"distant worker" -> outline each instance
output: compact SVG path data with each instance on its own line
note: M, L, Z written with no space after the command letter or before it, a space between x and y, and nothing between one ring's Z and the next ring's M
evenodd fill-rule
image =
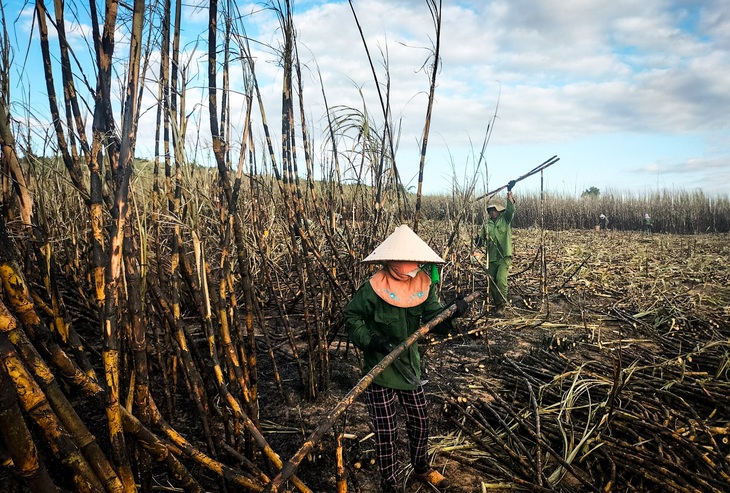
M652 220L649 214L645 213L643 217L642 227L642 231L647 234L652 232Z
M506 203L506 207L500 204L492 203L487 206L488 220L482 227L478 238L477 245L482 246L486 245L489 262L488 272L489 276L489 287L492 309L495 317L503 317L505 304L507 303L508 285L507 280L513 252L511 234L511 225L515 211L515 202L512 192L515 183L514 179L507 186L508 191Z
M607 230L608 224L609 223L608 219L605 214L601 213L599 216L599 231L603 231Z

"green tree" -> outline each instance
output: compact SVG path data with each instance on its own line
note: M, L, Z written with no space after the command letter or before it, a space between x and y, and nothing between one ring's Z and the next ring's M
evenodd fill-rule
M600 194L600 189L594 186L591 187L582 192L581 196L582 198L587 197L597 198Z

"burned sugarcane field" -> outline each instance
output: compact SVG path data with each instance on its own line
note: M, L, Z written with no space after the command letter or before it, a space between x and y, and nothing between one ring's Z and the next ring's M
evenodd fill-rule
M728 96L705 79L728 80L730 51L716 39L725 15L715 5L657 6L666 16L592 1L541 9L489 1L197 1L40 1L3 3L0 51L0 493L262 492L267 493L507 493L730 493L730 201L726 145ZM592 33L609 30L604 39L625 40L607 63L605 52L586 54ZM661 36L693 43L658 56ZM706 140L703 150L680 148L684 140ZM688 70L686 65L711 45L716 50ZM587 23L606 16L611 26ZM638 59L658 65L640 70Z

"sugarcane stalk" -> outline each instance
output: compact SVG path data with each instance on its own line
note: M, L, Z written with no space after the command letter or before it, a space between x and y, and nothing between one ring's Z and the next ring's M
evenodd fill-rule
M212 458L208 457L192 445L163 419L152 398L150 403L152 418L156 425L160 427L170 440L184 452L188 456L207 469L228 480L250 491L258 492L263 490L263 486L261 482L262 477L256 478L250 478Z
M0 158L2 159L3 169L7 169L17 185L21 219L25 225L30 226L32 223L33 207L33 202L30 191L27 185L19 159L15 149L15 139L10 126L11 121L9 112L5 104L5 98L0 98Z
M44 0L38 0L35 4L35 11L40 33L40 40L43 64L49 107L55 132L57 144L72 183L77 192L86 200L88 200L88 194L80 166L69 151L63 127L63 122L60 113L55 89L51 55L49 43L49 35L46 18L47 12Z
M173 332L172 340L176 343L177 354L182 363L184 370L184 374L190 386L190 396L193 400L205 437L209 453L216 454L216 449L209 421L210 407L203 378L199 372L188 344L183 324L178 324L176 318L156 283L150 283L150 288L156 308L161 312L160 316L165 320Z
M23 409L38 426L52 451L59 459L61 463L72 472L71 479L77 492L82 493L96 493L104 490L104 488L87 461L51 407L45 395L23 363L20 357L7 337L4 333L0 333L0 360L15 388Z
M530 402L531 402L535 419L535 433L537 437L537 447L535 460L536 466L536 472L538 484L541 486L543 485L543 472L542 449L541 445L542 439L542 434L540 412L534 392L529 380L524 380L528 388L530 396Z
M347 484L347 472L344 463L342 439L343 435L341 431L336 432L336 451L335 455L336 459L336 483L337 493L347 493L348 489Z
M231 240L233 224L233 217L229 214L225 228L225 237L223 244L220 263L221 271L219 282L219 292L217 312L218 318L218 330L221 341L221 351L238 384L247 413L256 424L257 418L256 406L253 405L254 399L247 373L239 358L231 336L227 302L229 294L233 295L233 284L231 278L231 262L229 258L229 250L231 246ZM200 265L205 264L202 249L196 254L196 260L199 264L199 271L202 275L202 285L207 287L205 274ZM211 315L206 309L205 322L207 330L212 330ZM207 302L207 288L204 293Z
M598 493L598 489L585 478L574 468L572 464L568 462L547 443L541 438L537 437L534 431L528 426L524 422L517 414L504 400L499 394L485 384L484 389L505 409L512 419L515 419L530 436L534 440L538 443L564 467L568 471L585 486L593 492Z
M0 372L0 433L2 437L1 441L12 461L15 472L25 483L32 493L51 493L59 491L49 475L47 470L39 459L38 451L18 405L14 386L3 368ZM4 314L0 314L0 318L4 317Z
M429 0L427 3L433 20L435 43L431 55L433 62L430 71L429 91L425 118L421 144L416 202L413 223L413 232L418 233L419 224L422 202L423 184L426 154L429 138L430 130L437 78L441 56L440 52L441 36L442 0Z
M135 481L125 444L121 415L120 389L119 310L120 293L122 288L123 241L126 222L130 219L129 210L130 181L134 165L134 152L138 119L137 96L139 92L142 31L144 20L144 0L134 0L129 49L130 60L125 87L126 92L121 129L121 138L118 157L119 164L115 179L117 185L112 213L108 262L106 270L106 292L102 332L104 369L107 388L106 412L112 456L126 492L131 493L137 491Z
M138 417L145 426L149 426L151 421L149 410L150 378L147 354L148 346L146 329L148 324L144 322L143 305L144 287L140 256L145 254L140 249L132 228L131 221L128 221L125 226L123 254L127 285L127 305L129 314L128 322L131 326L131 344L132 348L134 385L130 390L133 394ZM152 463L149 455L144 449L139 451L138 464L138 477L144 491L149 489L152 479L151 467ZM131 410L131 405L126 407Z
M148 454L158 462L163 464L171 474L176 484L186 492L191 493L203 493L204 490L187 469L161 440L156 436L133 415L125 410L122 415L124 430L135 437Z

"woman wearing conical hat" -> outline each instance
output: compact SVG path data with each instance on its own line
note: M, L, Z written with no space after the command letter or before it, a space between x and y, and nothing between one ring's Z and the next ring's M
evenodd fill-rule
M384 266L360 287L344 310L344 321L352 342L363 352L363 372L367 373L396 346L443 310L430 274L437 264L445 263L433 250L406 225L401 225L362 262L380 263ZM426 397L422 386L420 356L416 342L378 375L366 390L364 396L375 433L375 446L383 493L396 492L398 488L396 439L397 433L396 400L400 402L406 419L410 458L416 478L440 489L448 488L449 482L442 474L429 466L428 455L428 422ZM469 306L463 299L453 301L457 308L452 318L463 315ZM447 334L452 328L451 319L436 326L433 331Z

